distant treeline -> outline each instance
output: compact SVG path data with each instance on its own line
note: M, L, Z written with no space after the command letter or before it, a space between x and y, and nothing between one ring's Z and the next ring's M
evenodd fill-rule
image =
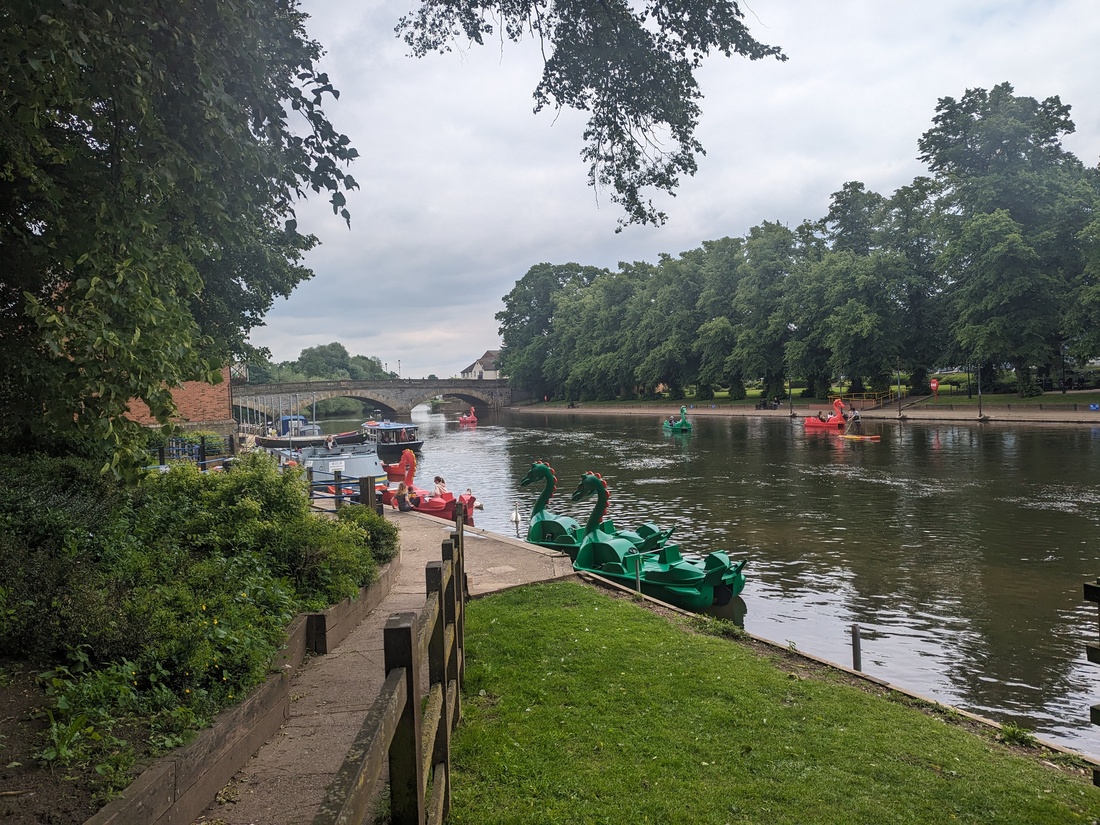
M621 263L616 271L571 263L534 265L504 298L505 309L497 314L503 342L503 368L514 384L546 396L586 400L653 396L660 386L678 398L690 386L702 400L727 387L733 398L744 397L746 383L762 380L765 396L782 395L790 378L820 398L843 375L854 392L886 390L901 370L914 388L926 387L931 370L945 364L972 364L990 384L997 370L1012 369L1020 395L1037 394L1045 378L1056 383L1076 365L1100 354L1100 175L1063 148L1061 137L1074 131L1068 108L1055 96L1042 101L1017 96L1008 83L939 100L932 126L917 143L930 172L886 197L853 180L832 195L828 215L793 228L765 221L740 237L708 241L676 258L663 254L657 263Z

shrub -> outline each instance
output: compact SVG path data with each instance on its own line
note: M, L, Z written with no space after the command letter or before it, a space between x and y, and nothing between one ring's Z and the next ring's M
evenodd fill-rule
M151 474L129 489L100 474L98 465L74 460L9 458L0 473L0 654L54 665L42 678L53 699L50 741L41 758L58 762L61 756L116 748L111 731L118 718L142 718L155 749L173 747L192 729L264 679L293 616L304 609L322 609L377 579L377 563L393 557L397 549L396 528L364 507L347 507L336 520L311 511L305 479L297 472L281 472L267 455L242 456L227 472L201 473L194 465L178 464L166 473Z
M341 521L356 524L365 534L367 544L375 561L380 564L390 561L397 555L399 547L397 527L391 522L365 506L350 506L341 508L338 512L338 517Z

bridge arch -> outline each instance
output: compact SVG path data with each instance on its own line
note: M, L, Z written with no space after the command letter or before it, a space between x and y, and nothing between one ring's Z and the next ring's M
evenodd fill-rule
M459 398L478 409L493 409L513 404L513 392L505 380L465 379L395 379L363 381L317 381L281 384L234 385L232 389L232 403L236 407L272 415L285 414L299 414L310 409L314 401L341 397L354 398L394 416L410 414L413 407L429 401L436 396L445 395Z

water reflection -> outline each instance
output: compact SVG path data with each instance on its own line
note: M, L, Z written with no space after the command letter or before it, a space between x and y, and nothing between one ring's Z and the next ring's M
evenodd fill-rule
M471 487L486 507L476 515L478 526L515 536L511 514L518 501L522 535L538 490L518 486L533 460L547 460L556 470L559 488L550 508L584 522L592 505L576 507L567 499L584 470L597 470L608 480L615 523L628 526L648 519L671 528L686 550L724 549L734 557L749 556L748 585L740 600L738 620L751 632L842 663L851 662L850 624L862 626L864 671L981 714L1034 728L1043 736L1100 756L1100 731L1088 724L1088 705L1100 702L1100 671L1083 659L1084 643L1096 640L1096 608L1081 599L1081 583L1100 574L1100 428L1089 428L865 422L865 431L883 436L878 443L846 441L827 433L804 433L799 421L771 418L696 418L692 436L662 434L658 417L617 417L486 415L474 429L422 409L413 412L426 440L420 473L445 475L452 490Z

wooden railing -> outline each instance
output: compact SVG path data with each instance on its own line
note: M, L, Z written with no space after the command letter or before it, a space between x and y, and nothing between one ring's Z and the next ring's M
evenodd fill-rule
M342 472L327 473L307 467L306 473L310 505L313 510L330 511L352 503L363 504L381 515L383 511L381 502L377 497L376 480L369 477L352 478L343 476Z
M455 530L442 545L442 560L426 564L426 602L420 610L391 614L384 628L384 654L385 682L313 821L313 825L359 825L365 821L371 805L380 792L383 767L388 756L390 822L396 825L442 823L450 809L450 736L461 715L460 692L464 676L464 608L466 585L463 557L463 505L457 505ZM421 671L427 667L427 692L421 692Z

